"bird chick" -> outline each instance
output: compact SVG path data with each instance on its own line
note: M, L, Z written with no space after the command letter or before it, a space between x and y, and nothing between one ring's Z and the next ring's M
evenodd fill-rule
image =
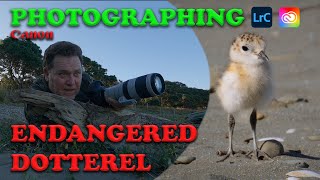
M263 153L257 148L256 135L256 124L257 120L256 115L256 110L270 100L272 96L272 87L271 70L268 57L265 55L266 43L261 35L250 33L245 33L238 36L233 42L230 48L229 54L230 58L230 62L228 67L222 76L218 83L217 94L225 111L228 113L229 131L229 147L226 156L218 162L223 161L234 154L232 143L232 137L235 124L235 120L233 114L242 110L251 109L253 110L250 116L250 122L253 138L253 146L256 158L258 159L258 152Z

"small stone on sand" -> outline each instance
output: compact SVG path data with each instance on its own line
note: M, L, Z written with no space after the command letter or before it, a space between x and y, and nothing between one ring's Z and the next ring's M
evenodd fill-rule
M261 144L260 149L267 154L272 158L280 155L284 153L284 149L282 144L278 141L274 140L269 140L265 141Z
M300 178L307 177L315 177L320 178L320 174L317 173L313 171L307 170L299 170L295 171L292 171L286 174L287 176L298 177L302 177Z
M295 132L297 130L295 129L289 129L285 132L288 134L291 134Z
M265 118L266 116L263 114L259 112L257 112L257 120L261 120Z
M320 141L320 135L317 135L313 136L308 136L308 139L312 141Z
M175 164L188 164L195 160L196 158L197 157L185 156L179 156L174 163Z

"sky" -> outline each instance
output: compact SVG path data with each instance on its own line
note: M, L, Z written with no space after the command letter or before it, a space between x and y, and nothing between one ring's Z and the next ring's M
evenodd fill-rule
M150 7L155 13L161 8L176 8L167 1L144 1L140 2L110 1L77 1L66 2L52 1L47 2L39 1L28 1L12 2L0 1L0 39L3 39L10 35L10 32L15 29L22 31L54 31L54 38L52 41L44 40L33 40L43 51L51 44L58 41L69 41L78 45L81 47L84 55L97 62L107 69L107 75L114 75L119 79L123 81L147 74L152 73L160 73L165 80L182 82L188 86L203 89L209 89L210 80L208 63L204 52L198 39L193 31L190 27L176 27L173 20L168 27L111 27L106 27L103 23L94 27L88 27L83 24L81 18L79 18L80 26L75 28L69 27L66 23L59 27L53 27L49 25L45 27L26 27L27 21L22 21L21 27L11 27L11 14L10 9L15 8L21 8L25 9L32 8L45 8L49 10L53 8L58 8L64 10L68 8L80 8L84 10L88 8L95 8L101 12L106 9L111 8L135 8L138 12L138 18L142 16L145 9ZM157 18L160 18L157 13Z

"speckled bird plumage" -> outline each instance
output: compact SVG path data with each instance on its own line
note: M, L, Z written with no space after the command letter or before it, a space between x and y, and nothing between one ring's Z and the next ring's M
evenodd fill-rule
M217 89L217 93L223 107L228 113L234 113L244 109L260 107L270 100L272 96L272 88L271 69L268 60L264 57L260 57L259 54L261 51L265 51L266 44L261 36L249 33L245 33L236 38L233 42L230 49L230 63L219 82ZM242 46L248 46L248 51L243 51Z
M229 129L229 148L227 156L222 161L234 154L232 146L232 136L235 122L233 114L240 111L249 109L253 110L249 120L253 131L254 149L257 154L256 139L256 135L255 131L256 125L256 109L259 108L268 102L272 97L272 80L270 63L268 58L265 53L266 47L266 43L262 36L252 33L244 33L235 38L231 45L229 53L230 58L230 62L218 83L217 90L217 94L225 111L228 113Z

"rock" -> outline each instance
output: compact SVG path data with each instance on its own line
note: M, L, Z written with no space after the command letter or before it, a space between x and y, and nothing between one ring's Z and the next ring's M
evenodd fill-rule
M272 158L280 155L284 153L284 149L282 144L278 141L274 140L266 140L268 141L264 141L260 146L260 150L261 150L267 154Z
M263 114L259 112L257 112L257 120L261 120L265 118L266 116Z
M295 132L297 130L295 129L289 129L285 132L288 134L291 134Z
M287 176L296 177L315 177L320 178L320 174L317 173L309 170L299 170L295 171L292 171L286 174Z
M312 141L320 141L320 135L316 135L312 136L308 136L308 139Z
M197 157L185 156L179 156L174 163L175 164L188 164L195 160L196 158Z

